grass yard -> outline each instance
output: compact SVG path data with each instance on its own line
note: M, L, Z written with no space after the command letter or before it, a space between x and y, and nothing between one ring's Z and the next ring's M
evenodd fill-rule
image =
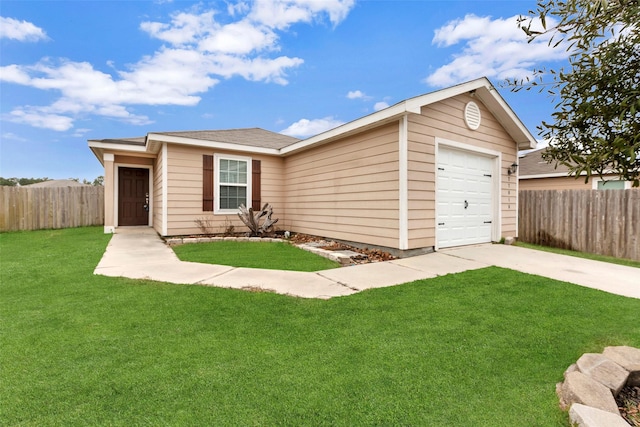
M100 425L205 425L362 426L366 425L473 426L568 426L568 417L559 410L554 390L564 370L584 352L601 351L606 345L640 345L640 300L621 297L556 281L493 267L323 301L208 287L175 285L92 275L109 239L99 228L0 234L0 424L9 426Z
M589 253L557 248L546 246L523 242L517 242L516 245L521 247L565 255L577 257L610 263L633 267L640 268L640 261L638 261L596 254Z
M221 241L217 242L186 244L172 247L180 260L185 261L241 267L311 272L340 267L338 263L303 250L287 243L259 242Z

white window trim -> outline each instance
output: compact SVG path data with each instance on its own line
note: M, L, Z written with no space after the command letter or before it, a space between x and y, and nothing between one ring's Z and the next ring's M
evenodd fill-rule
M246 190L247 200L244 206L251 207L252 195L252 158L250 157L222 154L215 153L214 156L214 214L221 214L225 215L238 213L238 209L220 209L220 184L219 180L220 166L220 160L225 159L232 160L245 161L247 164L247 179Z
M598 182L603 181L621 181L617 176L615 177L610 177L613 179L602 179L601 177L597 176L593 176L591 177L592 183L592 189L597 190L598 190ZM632 182L630 181L624 181L625 185L624 184L624 189L631 189L632 187ZM606 189L601 189L603 190L607 189L605 188Z

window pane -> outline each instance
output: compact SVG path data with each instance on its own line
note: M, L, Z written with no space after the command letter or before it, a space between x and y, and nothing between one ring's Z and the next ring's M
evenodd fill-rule
M236 209L242 204L246 204L246 187L226 186L220 186L220 209Z
M625 187L625 183L624 181L616 180L612 180L608 181L598 181L597 186L598 190L613 190L624 189Z
M246 172L244 173L242 173L242 172L238 174L237 181L235 182L245 184L247 183L247 176Z

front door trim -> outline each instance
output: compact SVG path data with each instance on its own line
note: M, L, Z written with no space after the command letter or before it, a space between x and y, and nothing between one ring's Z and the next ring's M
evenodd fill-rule
M115 171L114 176L114 223L117 228L119 225L119 220L118 216L119 210L119 168L149 169L149 200L148 225L153 228L153 209L154 205L153 198L153 166L149 165L145 165L125 163L115 163L114 166Z

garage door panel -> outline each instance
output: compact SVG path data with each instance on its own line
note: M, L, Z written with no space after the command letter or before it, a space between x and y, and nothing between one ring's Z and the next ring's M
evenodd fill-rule
M493 199L493 182L492 173L494 159L473 153L440 147L438 154L437 176L436 178L438 247L446 247L479 243L490 242L492 233Z

